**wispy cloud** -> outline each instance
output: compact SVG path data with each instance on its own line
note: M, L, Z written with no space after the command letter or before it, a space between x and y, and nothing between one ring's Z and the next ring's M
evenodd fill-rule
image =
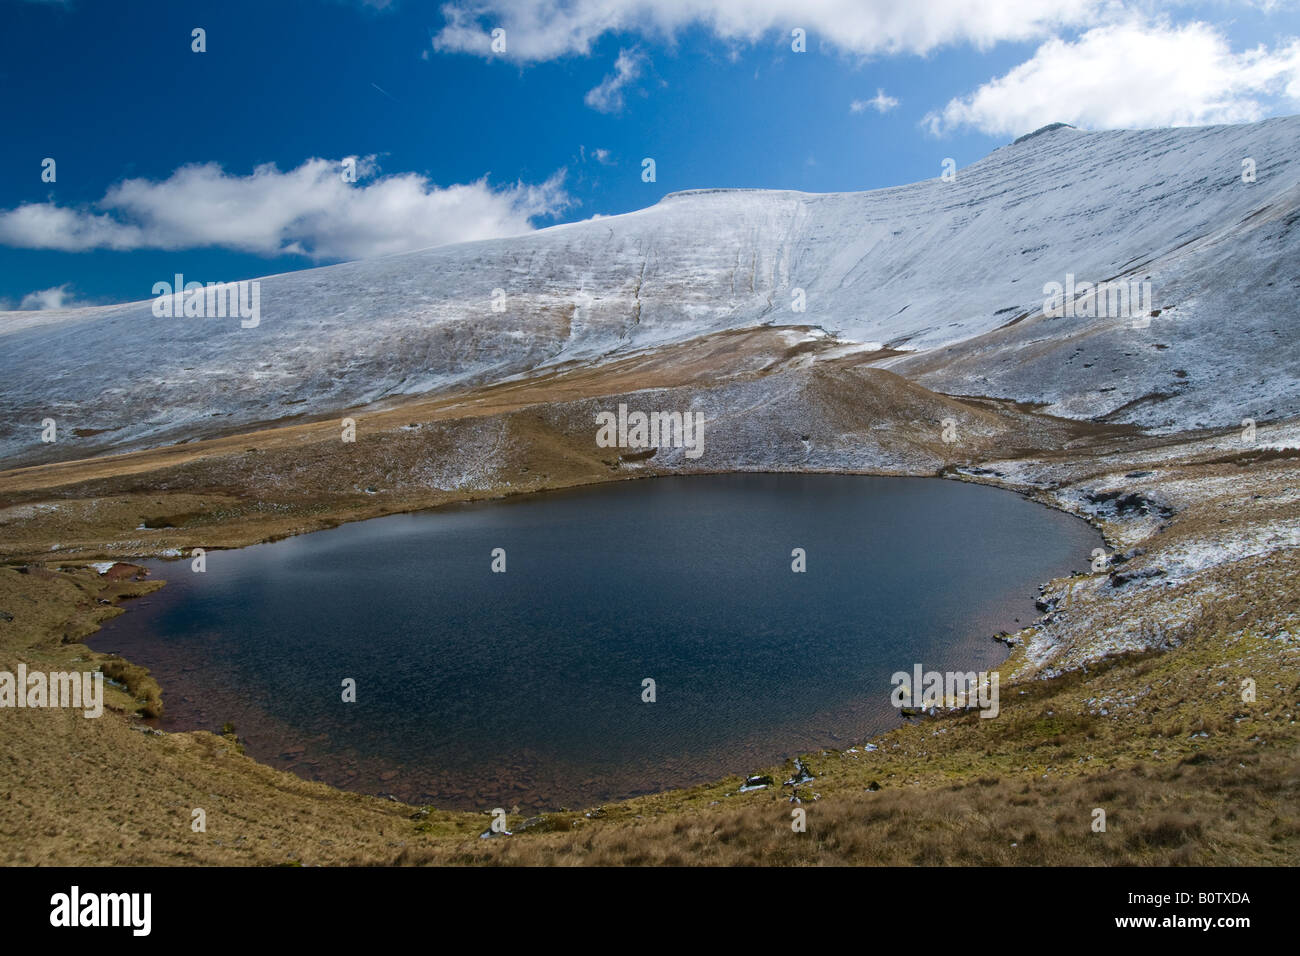
M596 147L589 150L584 145L580 145L580 156L581 162L586 163L588 160L593 161L601 165L614 165L616 164L609 149L601 147Z
M246 176L230 175L215 163L180 167L165 180L130 179L113 186L94 207L67 207L50 202L26 204L0 212L0 244L25 248L71 251L217 247L266 255L299 254L318 260L361 258L422 247L525 233L533 229L532 219L557 213L569 205L562 169L543 183L492 188L485 180L439 188L417 173L380 176L374 156L357 158L358 182L344 182L339 161L313 158L284 173L268 163Z
M646 58L636 50L621 50L614 64L614 72L606 76L599 85L587 92L584 101L588 106L600 112L609 113L620 113L624 106L624 90L640 76Z
M879 113L883 114L899 106L899 100L884 93L883 89L878 88L876 96L869 100L855 100L849 105L852 113L861 113L868 109L874 109Z
M71 284L65 283L61 285L42 290L34 291L23 296L17 308L21 310L38 310L71 308L94 303L76 301L70 290Z
M652 39L671 39L688 28L700 27L729 42L755 42L774 31L787 35L796 25L817 36L818 42L849 54L925 53L946 44L968 43L982 49L1003 41L1020 41L1047 36L1058 28L1099 22L1103 12L1115 5L1111 0L930 0L902 4L896 0L452 0L441 7L446 22L432 40L436 50L491 56L491 30L500 26L508 32L505 56L520 62L545 61L573 54L588 55L597 40L608 34L633 34Z

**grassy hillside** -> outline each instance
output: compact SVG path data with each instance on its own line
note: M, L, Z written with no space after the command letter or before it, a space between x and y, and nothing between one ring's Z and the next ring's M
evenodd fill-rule
M238 863L247 864L442 863L1285 864L1300 850L1299 550L1292 538L1300 505L1300 453L1291 448L1296 425L1267 426L1250 450L1228 432L1156 439L1113 428L1069 423L993 400L948 398L848 362L811 370L781 366L745 370L720 387L758 389L746 427L771 436L809 422L796 444L773 439L754 459L703 459L709 467L945 474L1012 487L1094 521L1123 560L1104 572L1044 583L1045 618L1008 639L1015 650L1002 671L1002 714L989 721L963 712L910 721L865 747L805 755L816 779L797 788L779 786L791 767L751 768L774 776L775 787L739 794L740 780L508 822L515 835L480 839L489 817L407 806L304 781L244 757L235 733L156 734L138 716L166 705L166 690L128 662L107 663L120 681L98 721L64 711L0 710L0 863ZM101 622L157 583L100 576L86 562L239 544L452 500L686 470L674 461L626 462L593 445L589 405L610 383L576 378L487 390L442 403L404 405L363 418L357 445L339 447L335 422L292 426L187 446L0 474L0 668L87 669L106 662L80 642ZM957 417L964 441L946 445L930 422ZM489 468L465 453L476 435L496 449ZM476 480L417 482L427 469ZM701 399L701 385L680 383L678 399ZM806 833L791 830L793 809L806 811ZM195 808L206 811L207 832L190 829ZM742 433L729 446L748 454L754 443ZM1106 832L1092 830L1097 808L1106 813ZM1255 682L1255 702L1241 698L1246 679Z

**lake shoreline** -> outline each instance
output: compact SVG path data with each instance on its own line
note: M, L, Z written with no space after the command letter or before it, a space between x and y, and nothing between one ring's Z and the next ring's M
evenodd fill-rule
M1125 436L1051 421L1081 447L1056 438L1043 449L1000 459L995 448L963 448L959 459L928 458L894 468L732 466L708 471L797 472L925 477L937 475L999 487L1086 519L1125 562L1104 572L1046 582L1043 617L1008 638L1003 715L992 729L941 714L889 732L876 753L810 755L822 812L861 814L866 799L920 822L945 781L993 772L1006 783L970 793L969 810L997 818L1013 812L1007 788L1064 772L1071 788L1104 785L1088 758L1144 770L1152 782L1197 750L1221 755L1180 788L1211 808L1232 788L1212 768L1242 764L1274 781L1272 757L1260 765L1251 733L1271 740L1266 754L1281 753L1295 732L1259 714L1239 721L1217 717L1218 698L1193 689L1206 652L1228 668L1247 658L1262 690L1291 652L1284 621L1297 611L1287 586L1297 549L1269 530L1297 513L1285 488L1300 485L1300 462L1285 452L1243 456L1231 430L1165 437ZM105 808L42 824L60 836L30 846L2 840L0 855L14 863L76 859L76 846L101 845L101 862L179 862L191 853L211 862L264 863L290 858L306 862L503 862L572 847L569 830L597 836L581 855L590 862L630 859L614 850L641 818L670 828L656 840L671 848L675 826L738 826L747 835L755 807L788 801L788 787L734 796L739 779L643 797L575 814L547 815L517 842L478 841L483 815L413 808L305 782L239 755L234 741L200 731L154 736L132 729L135 702L114 689L104 720L55 729L41 713L24 712L33 746L10 734L6 744L34 766L50 766L40 786L0 778L0 788L23 797L24 817L0 799L0 822L14 832L43 816L35 807L77 801L56 782L58 754L101 751L116 773L98 778ZM0 474L6 542L0 572L0 605L15 621L0 625L0 652L11 659L64 664L97 657L77 641L118 608L96 603L126 596L131 587L109 586L92 571L57 571L52 568L252 544L388 514L624 478L681 473L672 463L609 464L578 450L556 456L518 421L512 428L529 438L495 467L522 480L433 492L339 493L366 481L342 477L286 487L225 467L259 462L244 446L264 448L278 470L310 462L297 438L282 447L276 433L239 441L225 456L148 475L135 457ZM1126 712L1113 702L1143 666L1161 668L1171 698L1160 711L1217 728L1209 739L1161 735L1156 757L1145 737L1110 721ZM239 795L226 812L228 834L195 845L184 820L163 807L192 803L191 790ZM1266 818L1227 830L1207 815L1200 825L1241 852L1205 861L1262 860L1289 843L1269 831ZM1062 838L1051 861L1158 863L1178 848L1091 849ZM146 842L108 840L119 804L156 831ZM971 837L960 851L994 866L1025 858L1007 854L1006 842ZM1049 710L1083 727L1045 752L1035 727L1058 727ZM1300 435L1300 424L1261 425L1261 440L1284 446ZM1160 789L1134 795L1141 819L1158 818ZM681 859L730 861L719 846L700 846ZM1049 756L1077 738L1090 750L1076 760ZM737 853L763 852L764 841L755 830L735 845ZM1143 726L1171 734L1174 723L1143 711ZM313 821L294 837L284 832L293 812ZM346 461L330 454L312 468L335 469ZM872 862L871 842L845 860ZM672 862L668 849L632 858ZM410 412L397 411L392 426L404 429ZM225 784L187 784L217 774ZM1254 594L1248 606L1233 594Z
M885 704L890 687L886 675L896 666L879 675L878 700L870 693L860 702L817 664L819 655L810 651L800 656L798 686L779 691L774 685L767 693L756 684L722 707L726 712L749 707L747 702L770 697L776 707L761 707L763 725L771 724L771 730L758 733L755 727L732 740L737 728L717 734L696 730L682 746L667 748L661 745L674 721L675 708L656 718L655 743L633 748L636 753L644 751L658 756L643 756L620 768L620 759L597 771L594 766L584 770L585 759L578 752L564 753L565 732L558 725L528 746L520 735L526 729L515 721L509 730L513 745L535 752L537 747L556 746L554 770L541 764L531 768L540 776L530 783L522 768L520 778L493 768L498 764L502 769L523 760L526 768L538 758L511 757L503 752L489 760L473 751L396 759L394 753L383 756L396 741L375 740L380 749L357 742L345 749L355 756L346 757L334 751L343 742L336 734L361 733L337 727L329 710L300 724L296 732L285 721L294 708L289 699L293 688L280 687L271 694L257 684L258 675L277 668L249 663L251 654L264 653L261 639L253 639L251 647L237 653L228 649L218 655L221 660L233 655L241 661L238 680L232 685L224 666L207 663L210 654L200 646L185 650L186 621L196 614L203 630L227 633L218 608L185 610L199 596L227 595L219 606L230 606L233 595L244 592L252 581L243 581L250 573L260 580L267 572L246 570L263 566L298 565L311 560L313 553L326 555L330 566L354 566L362 571L342 575L349 582L361 580L367 603L376 601L380 619L366 619L381 635L402 628L402 621L426 621L438 602L421 601L419 612L412 610L391 620L383 609L404 599L399 595L383 596L383 578L356 577L388 557L392 559L384 578L395 572L407 578L400 556L410 548L426 556L419 559L419 574L429 573L464 598L473 590L487 587L487 580L470 572L465 581L455 577L462 563L478 564L472 555L487 555L490 541L464 537L486 520L494 535L500 530L511 535L511 568L524 567L514 563L544 544L529 540L527 529L533 521L545 521L547 543L570 524L601 528L587 544L598 546L609 534L609 521L638 522L649 519L668 540L651 543L651 552L639 547L634 563L642 576L649 553L663 552L674 568L679 557L698 563L698 571L718 567L719 556L710 543L692 540L694 518L682 518L671 529L661 527L663 521L672 522L674 510L703 509L714 523L725 514L735 512L723 525L711 524L708 536L712 540L725 529L747 523L751 514L774 515L793 510L800 516L787 525L780 519L770 528L768 519L762 522L767 530L749 544L718 545L723 553L743 553L760 545L759 538L785 541L794 527L797 543L806 545L819 571L809 582L815 591L799 588L797 601L814 601L819 608L829 599L811 597L847 573L874 579L880 571L872 554L883 548L891 555L890 565L910 546L918 555L927 555L913 577L919 581L937 575L947 583L942 590L970 588L961 578L983 579L983 584L959 604L964 608L962 621L949 621L946 616L915 626L928 633L941 622L943 640L921 639L907 661L924 661L931 668L983 671L998 666L1009 650L990 640L997 633L1019 629L1019 621L1033 619L1037 567L1026 568L1027 559L1011 553L1026 547L1041 547L1044 555L1056 554L1055 562L1071 561L1076 568L1086 566L1088 552L1098 541L1083 523L1063 525L1037 512L1038 503L1016 493L1013 500L939 484L932 478L911 481L890 476L764 474L689 476L678 480L666 476L646 487L590 487L516 498L511 506L525 509L517 514L501 510L501 501L467 503L448 513L449 506L420 514L386 516L382 524L371 523L367 531L356 525L336 527L310 545L306 539L287 552L282 542L270 543L236 559L228 558L215 565L215 556L208 557L209 576L191 579L182 564L183 593L155 599L153 607L138 610L152 622L141 625L127 615L96 635L88 644L96 651L112 651L151 670L166 692L166 717L154 726L165 731L214 730L229 722L236 727L250 754L279 769L300 772L306 779L320 780L355 792L393 794L404 800L421 800L466 809L481 806L482 799L462 798L459 803L443 794L443 786L472 792L486 780L498 778L507 786L523 781L530 796L517 801L540 810L575 805L585 799L615 800L688 785L699 785L738 770L806 753L811 747L844 747L846 740L859 741L888 731L897 725L897 713ZM975 567L962 574L966 559L947 555L942 548L910 544L935 537L924 529L937 521L944 527L944 540L968 525L972 529L966 533L986 542L995 528L1017 528L1034 521L1042 524L1041 545L1029 539L1009 551L1005 568ZM720 702L731 698L721 687L705 690L711 678L708 662L719 642L737 640L737 628L730 625L761 605L767 588L738 602L742 608L722 614L722 620L704 621L709 615L703 610L687 615L713 636L707 644L695 645L702 657L687 669L692 687L687 699L671 699L689 708L698 695ZM889 532L889 537L865 543L849 567L828 565L828 545L823 539L831 525L837 528L846 522L865 528L883 527L882 517L915 512L903 527L913 527L900 541L900 529ZM903 636L877 637L875 627L847 639L838 635L854 632L848 620L842 627L822 622L818 632L806 634L813 647L845 646L850 652L836 654L843 662L861 668L881 653L880 646L895 647ZM894 584L870 597L855 596L834 613L852 620L874 620L885 609L875 606L890 599ZM279 581L276 607L292 602L296 587L324 588L334 594L345 590L336 573L325 572L333 584L310 583L317 579L291 576ZM766 675L762 646L750 647L747 639L745 656L751 660L743 675L745 681L775 679ZM304 661L297 680L316 685L310 674L336 659L332 650L314 651L316 663ZM548 660L563 652L566 642L558 637L534 633L523 640L537 642L540 638ZM278 634L291 618L294 628L314 632L317 627L296 613L287 613L281 625L264 622L261 626ZM760 566L739 574L741 583L752 575L772 574L778 580L789 577L788 558L765 571ZM628 635L638 649L633 656L647 660L655 659L658 640ZM445 555L457 568L450 576L439 568L446 549L437 543L454 540L455 558ZM614 752L632 740L608 727L611 747L597 747L595 752ZM166 648L155 645L152 634L165 616L171 638ZM402 645L380 653L383 658L416 666ZM1022 586L1005 587L994 602L992 589L1013 572ZM563 592L566 571L556 581L537 585L549 594ZM593 715L583 721L584 734L595 734L605 721ZM711 722L700 726L713 727L715 705L703 706L696 718ZM427 712L425 719L433 719L443 732L460 736L442 717ZM529 658L516 647L511 651L515 675ZM545 699L549 696L541 691L542 674L524 681ZM330 613L331 619L348 618L346 599ZM273 714L263 706L246 703L246 698L278 702ZM167 562L146 562L154 574L168 574ZM929 621L928 598L912 612ZM386 722L394 727L403 726L411 708L401 707L401 719ZM375 727L385 726L385 720L372 712L365 721ZM578 655L581 660L604 656L591 647ZM259 615L255 587L249 608L255 621ZM426 790L419 781L441 779L445 784ZM518 570L527 575L549 574L547 567ZM772 612L752 611L760 621L770 624ZM601 559L615 575L617 556ZM665 599L663 586L641 583ZM630 712L626 733L641 722ZM580 592L563 599L566 605L581 601ZM440 699L446 695L429 686L424 692ZM367 542L379 542L381 552L371 553ZM726 691L737 693L735 681L728 677ZM617 627L617 621L598 628L603 634ZM224 639L231 647L242 647L235 636ZM324 635L317 633L310 645L316 649ZM586 521L579 516L590 511L600 515ZM370 704L384 714L385 700ZM452 630L464 636L465 620ZM1020 515L1005 522L993 515ZM685 674L675 674L674 685L681 685ZM723 722L728 726L737 718L733 712ZM436 539L427 537L437 528L443 528ZM475 700L489 690L481 685ZM1024 538L1024 530L1007 533ZM668 631L677 634L683 622ZM373 679L359 681L373 688ZM671 676L655 669L660 679ZM887 613L893 619L901 607ZM584 686L601 687L584 679ZM215 569L220 576L208 581ZM427 641L420 640L419 655ZM624 539L625 533L615 533L615 538ZM924 644L929 650L923 654L919 649ZM608 586L595 587L603 594ZM405 684L396 678L394 687Z

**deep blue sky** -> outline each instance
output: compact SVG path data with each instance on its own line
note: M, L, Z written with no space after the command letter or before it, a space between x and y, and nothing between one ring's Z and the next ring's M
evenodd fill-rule
M638 32L599 36L590 52L526 64L434 49L430 39L445 25L436 5L406 2L382 11L348 0L228 0L206 3L0 0L0 211L43 201L90 211L112 185L128 178L163 180L185 164L216 162L231 176L248 176L259 163L290 170L311 159L377 154L381 174L419 173L440 188L488 177L491 187L541 183L561 169L571 204L554 217L535 217L534 226L642 208L674 190L706 186L772 187L816 191L871 189L937 176L947 155L963 167L1012 137L963 126L936 137L922 128L921 118L1031 58L1045 38L1001 42L982 50L960 42L923 54L856 56L834 47L810 28L807 54L792 54L788 33L771 31L752 43L724 42L705 26L685 26L672 41ZM153 282L181 271L197 279L232 280L321 264L302 255L268 255L218 248L63 251L0 245L0 302L13 307L29 292L67 284L76 302L147 299ZM1216 6L1177 7L1179 23L1201 14L1223 31L1234 50L1280 43L1300 32L1295 9L1263 15ZM609 73L621 49L639 50L645 65L618 113L599 113L583 100ZM878 88L900 101L896 109L852 112L849 103L874 97ZM642 183L640 162L645 155L657 161L658 182ZM58 160L56 184L42 183L40 163L47 156ZM208 52L191 53L190 30L206 28ZM608 150L609 166L591 158L595 149ZM1267 112L1296 112L1284 101ZM1086 25L1059 34L1076 36Z

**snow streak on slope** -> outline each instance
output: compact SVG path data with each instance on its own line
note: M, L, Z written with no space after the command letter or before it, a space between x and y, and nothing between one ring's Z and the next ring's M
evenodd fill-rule
M436 248L262 279L260 326L243 330L235 319L154 318L150 302L56 312L0 314L0 460L12 465L199 437L301 413L320 414L374 401L491 381L566 361L596 363L613 354L756 324L820 325L848 340L879 342L918 353L890 361L892 369L935 390L1049 402L1053 412L1174 429L1300 414L1300 374L1295 337L1300 321L1300 116L1243 126L1095 133L1059 127L997 150L955 177L873 192L817 195L767 190L704 190L678 193L636 213L561 226L514 238ZM1160 315L1139 331L1129 319L1041 319L1044 282L1064 282L1067 272L1081 280L1149 279ZM40 445L40 421L49 416L61 423L60 443ZM1258 164L1257 183L1242 183L1241 164L1249 156ZM791 311L794 288L806 291L807 312ZM506 311L492 311L494 288L506 292ZM103 433L65 440L76 429Z

